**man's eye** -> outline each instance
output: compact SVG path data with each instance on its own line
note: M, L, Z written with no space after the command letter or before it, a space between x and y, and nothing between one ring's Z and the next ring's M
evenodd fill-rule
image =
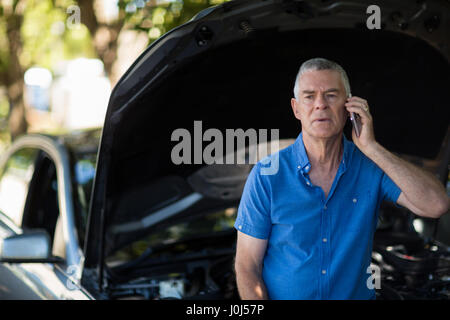
M326 96L329 98L336 98L336 95L332 94Z
M305 99L312 99L312 95L308 95L310 96L305 96Z

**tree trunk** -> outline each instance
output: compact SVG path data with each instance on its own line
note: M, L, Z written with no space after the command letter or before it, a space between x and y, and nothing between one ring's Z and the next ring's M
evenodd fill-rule
M124 24L124 13L120 11L118 20L111 24L99 23L95 13L94 5L92 0L78 0L77 2L80 8L81 16L81 22L87 27L90 32L96 52L100 60L102 60L106 74L111 79L113 65L117 58L118 42L119 33Z
M26 133L28 126L26 119L26 111L23 98L24 86L24 72L19 60L22 49L22 42L20 33L23 17L20 15L13 13L7 17L7 36L9 44L9 63L8 68L4 77L7 91L7 95L10 105L10 111L8 117L8 123L12 141L21 134Z

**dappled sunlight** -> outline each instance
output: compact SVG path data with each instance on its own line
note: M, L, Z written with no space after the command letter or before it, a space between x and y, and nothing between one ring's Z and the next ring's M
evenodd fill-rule
M5 93L0 97L0 140L6 135L6 140L0 143L0 149L8 142L10 134L13 139L25 132L50 131L102 125L108 98L112 88L131 64L149 44L170 30L188 21L200 11L211 6L225 2L227 0L127 0L123 1L115 0L76 1L68 0L53 1L49 0L40 1L18 1L17 7L10 0L2 4L3 8L0 13L0 91ZM92 75L90 68L97 68L92 65L85 68L81 66L78 71L61 71L60 64L69 64L78 58L97 59L103 63L103 76ZM18 105L17 111L10 112L13 103ZM27 86L21 86L24 80ZM79 75L68 75L73 72Z

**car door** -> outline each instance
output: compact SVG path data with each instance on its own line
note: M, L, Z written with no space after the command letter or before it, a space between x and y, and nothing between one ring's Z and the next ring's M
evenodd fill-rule
M6 164L1 173L0 186L0 239L4 239L15 234L21 233L19 226L22 220L23 210L26 200L28 192L28 188L34 169L34 163L37 153L37 149L23 149L17 151L7 160ZM42 297L39 291L24 276L21 272L17 272L17 268L8 264L0 263L0 299L41 299Z
M13 235L25 234L38 230L44 231L49 236L53 256L58 257L57 262L45 262L34 263L17 261L13 262L4 262L0 264L0 299L89 299L90 295L77 284L81 270L79 260L73 258L80 252L71 252L77 249L77 243L69 243L76 238L69 236L70 232L77 233L73 229L72 216L67 214L71 207L70 195L62 190L67 188L70 183L67 179L70 175L63 171L69 168L61 163L65 158L61 155L61 151L49 138L36 136L18 142L12 149L0 172L0 241Z

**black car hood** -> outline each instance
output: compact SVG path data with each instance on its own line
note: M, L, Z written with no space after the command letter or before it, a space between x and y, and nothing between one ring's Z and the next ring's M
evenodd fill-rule
M193 133L194 121L202 121L203 131L213 127L223 132L227 129L279 129L279 138L288 141L298 135L301 129L300 124L291 114L290 100L295 76L301 63L312 57L325 57L340 63L349 75L353 95L364 97L370 102L377 140L391 151L422 159L437 159L448 130L450 81L449 3L445 1L417 1L412 6L410 1L378 1L381 11L381 30L369 30L366 26L366 10L372 1L255 1L232 1L200 13L196 18L164 35L145 50L119 81L111 95L102 136L85 249L87 266L96 266L101 259L120 247L159 226L167 220L198 214L215 207L237 205L250 165L217 165L191 164L175 165L171 159L171 151L176 142L171 141L171 134L178 128L184 128Z

